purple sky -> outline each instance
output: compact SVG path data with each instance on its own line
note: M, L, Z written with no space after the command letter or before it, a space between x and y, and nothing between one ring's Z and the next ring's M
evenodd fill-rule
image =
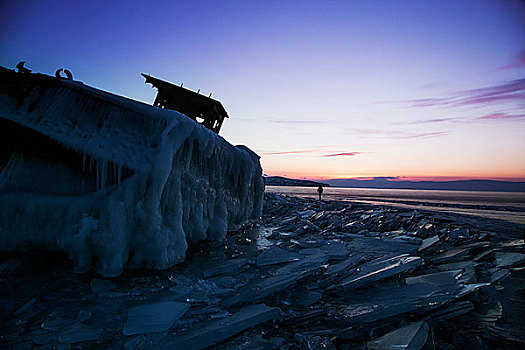
M122 1L21 1L2 0L0 4L0 65L13 68L21 59L34 71L52 74L59 67L70 68L75 78L87 84L149 103L154 100L155 90L144 84L139 73L144 72L213 96L222 101L231 118L225 122L221 134L233 144L245 144L259 153L266 174L313 178L328 178L380 176L468 178L525 178L525 6L523 1L328 1L170 1L148 2Z

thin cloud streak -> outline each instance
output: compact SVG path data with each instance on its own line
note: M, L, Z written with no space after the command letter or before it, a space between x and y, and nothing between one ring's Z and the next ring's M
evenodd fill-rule
M462 118L452 117L448 117L450 118L439 118L431 119L423 120L425 119L410 121L411 122L401 123L402 124L408 124L412 125L419 124L427 124L445 122L460 122L465 120Z
M347 156L355 156L359 154L361 154L364 152L346 152L342 153L339 153L323 155L322 157L330 157Z
M507 120L509 121L514 120L525 119L525 114L510 114L503 112L494 112L487 115L475 117L463 118L459 118L455 117L445 118L426 119L417 120L406 122L392 123L398 125L410 125L427 124L447 122L464 123L470 123L482 120L500 120L498 121Z
M405 135L392 136L393 138L402 139L411 139L428 138L442 136L448 135L448 132L430 132L426 133L421 133L417 134Z
M381 137L396 139L411 139L426 138L444 136L450 133L447 131L432 132L420 133L411 133L402 131L384 130L364 129L352 128L349 133L356 134L367 135Z
M503 70L519 68L525 67L525 50L523 50L517 58L515 62L511 64L499 67L498 70Z
M517 79L504 84L488 87L461 91L455 94L455 96L444 98L435 98L417 99L409 101L411 103L411 107L450 107L473 106L484 106L502 102L525 102L525 79Z
M299 154L318 153L327 152L342 153L344 152L339 150L352 147L350 144L334 144L332 145L323 145L315 146L314 145L315 149L297 150L277 151L261 150L256 150L257 153L266 156L276 155Z
M525 119L525 114L521 114L511 115L503 113L493 113L488 115L487 115L476 118L476 119L481 120L508 120Z

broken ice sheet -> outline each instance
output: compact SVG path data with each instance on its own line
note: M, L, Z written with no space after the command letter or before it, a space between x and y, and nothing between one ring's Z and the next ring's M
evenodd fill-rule
M75 319L63 317L55 317L54 319L46 320L41 326L42 329L44 329L52 331L59 331L67 327L76 321Z
M490 243L482 241L460 246L460 247L450 250L433 257L432 260L434 263L438 264L461 261L468 259L469 255L482 251L486 250L490 248Z
M280 291L294 284L299 280L314 274L325 264L328 258L324 255L312 255L295 262L293 262L275 271L275 276L264 278L257 278L244 287L240 288L237 294L225 300L222 305L234 305L238 303L254 301Z
M348 269L353 267L360 263L363 259L365 255L362 253L351 253L349 257L342 261L335 264L329 266L325 271L325 275L330 276L335 276L340 275L344 276L349 274Z
M474 268L478 265L473 262L474 261L468 260L463 260L465 261L461 261L450 263L436 265L436 268L441 271L460 270L471 268Z
M468 313L474 309L473 304L469 301L457 301L459 302L450 303L446 305L438 310L432 313L431 317L433 321L442 322L454 318L461 316Z
M487 271L490 275L489 280L490 283L497 283L501 282L505 279L510 275L510 271L507 269L492 268Z
M37 330L33 332L32 331L31 338L32 342L37 345L43 345L53 343L57 343L58 341L56 334L57 333L42 331L44 330Z
M76 343L93 341L98 339L102 334L103 330L101 329L91 327L81 323L76 323L66 330L59 334L58 339L61 343Z
M162 302L143 306L133 307L128 309L128 317L123 330L123 334L127 336L136 334L165 331L169 329L189 308L189 304L174 302Z
M486 306L484 311L480 311L472 312L471 315L473 318L473 322L488 326L495 326L498 320L503 317L503 307L500 301L497 301L490 305Z
M224 274L235 274L247 263L248 259L244 258L239 258L223 261L211 261L205 265L204 276L209 277Z
M277 264L281 263L297 261L300 260L301 256L293 251L285 250L276 246L273 246L262 253L258 256L256 260L257 266L261 266Z
M467 284L474 284L478 282L477 279L476 272L474 268L475 267L468 267L464 269L463 269L461 273L457 278L458 283Z
M314 210L306 210L304 211L298 212L298 213L302 218L306 218L316 213Z
M469 230L467 229L461 228L457 228L453 230L448 234L448 238L451 242L455 242L468 239L469 237L470 239Z
M348 250L354 252L360 252L370 254L374 254L378 256L386 254L398 254L409 253L409 254L417 252L419 246L402 242L388 241L384 241L378 238L373 237L353 236L352 235L353 239L348 243L347 248Z
M438 235L434 235L422 241L420 246L418 249L419 253L420 252L432 246L439 241L439 237Z
M410 256L406 254L401 255L388 258L380 258L363 264L357 267L354 273L340 283L341 287L346 290L363 286L369 283L393 276L400 273L414 269L422 264L422 259L419 257Z
M440 286L445 285L455 285L457 280L461 274L462 270L453 270L451 271L447 271L429 274L417 276L409 277L405 279L406 284L427 283L434 285Z
M368 342L368 349L371 350L395 349L414 350L418 350L422 349L426 342L428 337L429 327L427 323L421 321L404 326L384 335L377 339Z
M161 348L183 350L197 350L206 348L219 343L244 330L277 317L280 313L280 309L275 307L269 307L264 304L249 305L226 318L209 320L194 324L193 327L174 336L169 336L162 341Z
M525 262L525 254L518 253L514 252L496 252L495 255L497 266L500 268L507 268L516 266L521 264Z
M455 300L463 297L473 292L482 287L485 287L490 285L490 283L474 283L472 284L468 284L460 285L458 292L455 296Z
M419 283L391 289L386 289L379 293L372 295L366 294L362 296L366 299L354 304L350 299L348 305L337 309L337 314L342 316L343 324L351 328L339 330L338 335L344 339L355 336L352 327L371 325L376 322L398 315L412 313L426 312L436 308L453 299L458 291L455 285L440 286L424 283Z
M295 288L291 296L292 300L292 304L302 307L307 307L321 299L322 294L314 291L312 291L305 287L299 289Z
M348 256L349 252L346 248L346 244L342 242L336 241L329 241L324 245L319 248L327 255L329 259L337 259L337 260L346 258Z
M492 257L493 253L494 252L490 249L478 253L473 260L476 262L484 261L488 260Z
M433 257L432 259L433 263L438 264L445 263L456 262L467 259L469 254L471 250L469 247L461 247L459 248L447 251L439 255Z
M423 240L420 238L412 236L403 235L399 235L392 238L390 239L395 242L400 242L410 244L419 245L421 244Z
M510 248L521 247L525 246L525 242L524 239L518 239L508 242L504 242L500 244L500 247L505 248Z
M309 237L297 239L292 239L291 242L302 248L314 248L323 246L327 243L326 242L321 236L311 236Z

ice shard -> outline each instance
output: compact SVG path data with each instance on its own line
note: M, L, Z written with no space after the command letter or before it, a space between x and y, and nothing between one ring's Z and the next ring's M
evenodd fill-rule
M128 309L128 317L122 333L127 336L131 335L144 333L164 331L168 330L189 308L189 304L185 303L171 302L163 302L141 306L134 307Z
M221 137L178 112L158 108L90 87L80 82L40 74L20 73L0 67L0 137L4 143L0 156L0 248L3 252L42 249L65 252L74 262L76 271L94 270L105 276L118 276L129 261L129 267L166 268L184 260L188 244L205 239L217 240L225 237L227 230L235 230L261 215L264 187L259 157L245 146L232 146Z
M368 349L372 350L393 349L418 350L423 348L427 340L429 330L429 326L424 322L416 322L400 328L393 331L375 340L368 342Z
M189 349L195 350L204 349L223 341L244 330L278 317L280 313L280 309L276 307L270 307L263 304L254 304L241 309L232 315L226 318L217 320L210 320L195 324L194 327L189 329L174 336L169 336L162 341L161 347L167 349L176 349L180 350Z

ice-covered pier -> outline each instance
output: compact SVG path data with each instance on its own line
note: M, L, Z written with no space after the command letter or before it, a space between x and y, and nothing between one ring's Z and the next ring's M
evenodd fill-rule
M65 252L75 263L75 270L81 272L94 270L105 276L118 276L126 266L164 269L184 260L188 245L206 239L219 240L224 238L228 230L235 230L261 215L264 186L258 156L246 147L231 145L221 137L178 112L155 107L90 87L77 81L0 67L0 137L3 143L0 160L0 249L4 251L51 250Z

